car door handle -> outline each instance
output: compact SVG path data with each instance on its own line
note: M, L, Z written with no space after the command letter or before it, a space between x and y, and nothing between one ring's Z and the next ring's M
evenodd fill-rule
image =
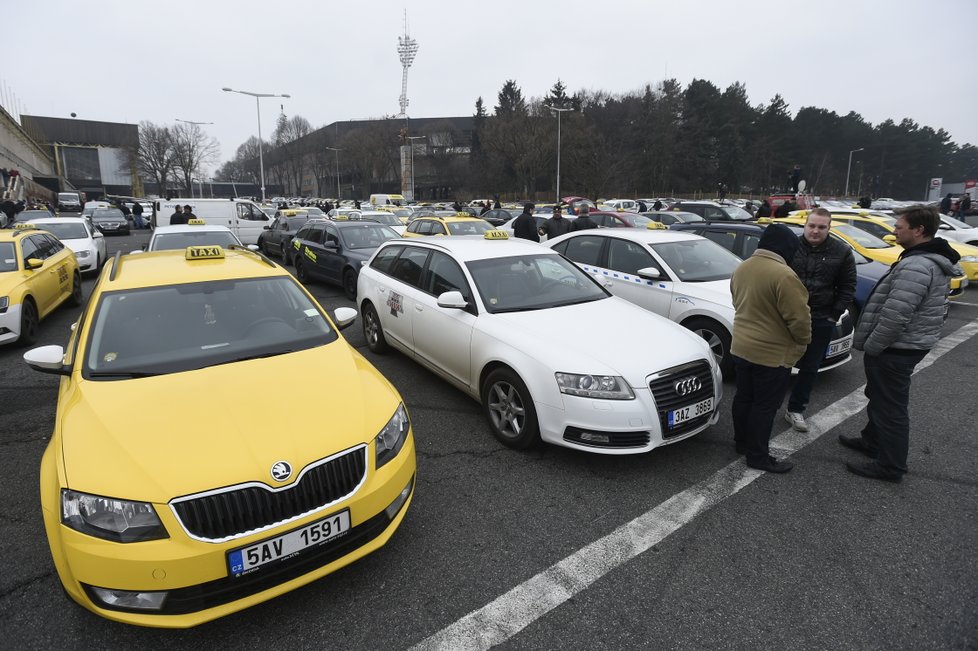
M415 303L415 307L416 311L422 312L424 308L423 307L423 306L417 303Z
M386 293L386 288L382 287L378 287L378 292L382 294Z
M612 287L614 283L610 280L605 280L601 283L606 287Z

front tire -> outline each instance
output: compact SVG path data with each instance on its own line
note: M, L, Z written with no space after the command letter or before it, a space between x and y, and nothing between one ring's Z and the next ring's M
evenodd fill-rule
M389 349L378 314L372 304L366 302L362 309L362 327L364 336L369 349L375 353L381 354L387 352Z
M344 292L347 298L352 301L355 301L357 296L357 274L351 269L347 269L343 275L343 286Z
M517 374L508 368L500 368L491 372L484 382L481 393L483 408L493 434L499 441L508 447L521 450L530 448L540 441L539 427L532 398L526 386Z
M690 320L683 325L705 340L710 347L725 378L730 378L734 371L734 365L732 355L730 351L731 343L731 335L720 323L707 318L699 318Z
M67 301L69 305L76 307L82 305L83 299L83 291L81 277L80 273L76 271L73 276L73 282L72 291Z
M309 277L307 271L306 273L304 262L303 264L300 257L296 257L294 262L295 272L295 276L301 283L305 284L309 281Z
M22 305L20 334L18 339L18 343L24 346L29 346L35 343L39 326L39 318L37 310L34 304L31 300L25 299Z

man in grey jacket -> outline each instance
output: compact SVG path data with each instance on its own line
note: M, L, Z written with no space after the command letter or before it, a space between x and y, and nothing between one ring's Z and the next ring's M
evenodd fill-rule
M864 351L868 423L859 436L839 435L840 443L873 459L867 463L846 463L851 472L869 478L898 482L906 472L909 443L909 399L912 371L940 338L950 277L962 273L956 265L960 257L943 238L934 238L940 222L937 209L918 205L897 211L898 218L894 226L897 243L904 247L899 259L879 281L867 301L855 331L854 348Z

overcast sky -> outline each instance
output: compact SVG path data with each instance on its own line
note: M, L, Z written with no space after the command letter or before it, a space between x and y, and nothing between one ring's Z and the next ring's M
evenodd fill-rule
M471 115L481 94L490 113L503 82L514 78L526 97L542 97L559 77L571 92L584 88L624 94L673 76L684 85L696 78L709 80L721 89L736 81L745 82L752 104L765 103L780 92L793 112L812 104L844 114L853 110L872 123L908 117L922 125L947 129L955 142L978 144L978 0L822 0L815 2L752 0L519 0L469 1L403 0L396 2L173 0L153 3L129 0L43 0L6 3L3 11L5 64L0 70L6 96L15 95L22 113L118 122L172 123L177 119L215 123L204 128L220 142L224 161L258 128L254 99L220 91L225 86L254 92L291 94L291 100L262 99L262 135L268 139L282 104L287 115L302 115L316 127L339 121L397 114L402 71L396 50L406 8L409 31L420 47L408 81L410 117Z

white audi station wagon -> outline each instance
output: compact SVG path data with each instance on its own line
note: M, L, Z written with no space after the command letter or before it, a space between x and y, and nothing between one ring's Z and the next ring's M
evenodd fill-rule
M706 341L689 330L615 296L571 262L555 252L528 241L509 239L503 231L490 231L483 236L391 240L380 247L359 274L357 297L368 347L377 354L395 347L481 403L492 433L506 446L523 449L540 441L603 454L635 454L688 438L716 423L722 391L720 368Z

